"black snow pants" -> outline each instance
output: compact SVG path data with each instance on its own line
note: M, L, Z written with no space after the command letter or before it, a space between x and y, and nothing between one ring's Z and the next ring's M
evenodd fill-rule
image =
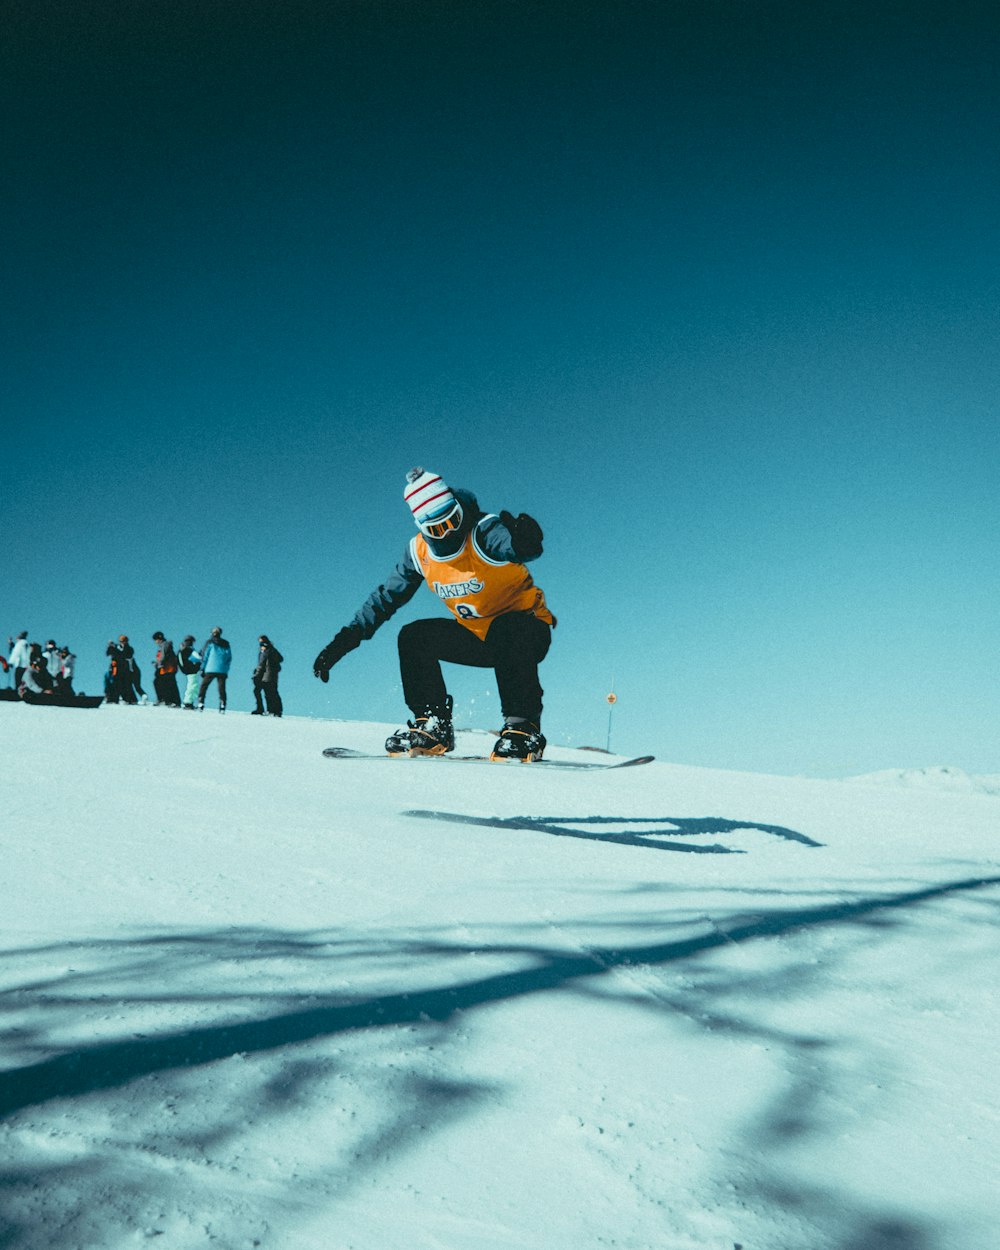
M280 717L283 713L283 706L281 698L278 692L278 678L268 681L255 678L253 684L256 712L262 714L266 703L266 710L270 715Z
M203 673L198 693L198 700L199 706L203 706L208 689L213 680L218 682L220 708L226 708L226 692L227 674L223 673Z
M170 706L180 706L180 698L176 676L173 672L168 673L157 673L154 677L154 689L156 694L157 702Z
M440 662L495 669L502 714L506 717L520 717L540 725L543 691L538 679L538 666L548 651L551 640L551 627L530 613L516 612L496 617L483 641L458 621L440 618L419 620L406 625L400 631L398 644L404 700L415 716L445 712L447 693Z

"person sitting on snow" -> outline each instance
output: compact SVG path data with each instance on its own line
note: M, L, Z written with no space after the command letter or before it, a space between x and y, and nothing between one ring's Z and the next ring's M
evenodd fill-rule
M48 701L55 697L55 682L48 670L47 660L43 656L35 656L30 665L24 672L19 689L19 694L23 701L30 703Z
M331 667L373 634L426 583L452 616L413 621L400 630L398 648L404 699L413 715L406 729L397 731L385 742L388 754L443 754L454 749L451 700L442 675L441 662L494 669L505 721L490 758L529 761L541 758L546 742L540 731L543 693L537 668L549 649L555 618L524 564L542 555L542 529L528 514L484 514L475 496L464 489L451 490L438 475L416 467L407 474L404 496L418 530L389 579L371 594L353 618L316 657L313 673L326 683Z

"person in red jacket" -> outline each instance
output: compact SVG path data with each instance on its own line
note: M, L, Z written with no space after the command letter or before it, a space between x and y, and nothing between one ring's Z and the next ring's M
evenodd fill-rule
M166 639L162 631L157 631L152 636L153 641L157 643L157 650L154 662L154 688L158 705L179 707L181 701L177 682L178 660L172 641Z
M315 658L314 673L325 682L333 665L374 633L426 583L451 615L411 622L399 632L398 647L404 698L414 718L385 742L389 754L442 754L454 749L452 706L440 667L442 662L494 669L505 723L490 758L530 761L541 758L546 742L540 728L543 692L537 669L548 650L556 620L525 565L542 554L543 533L538 523L529 514L483 513L474 495L462 489L451 490L438 475L417 467L408 473L404 496L418 530L391 576L370 595L354 617Z

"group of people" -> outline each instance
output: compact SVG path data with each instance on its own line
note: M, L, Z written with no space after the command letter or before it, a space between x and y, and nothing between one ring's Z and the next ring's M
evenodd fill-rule
M196 649L194 635L186 635L178 651L161 630L154 633L153 686L155 705L182 707L191 710L204 710L206 696L214 683L218 691L219 710L225 713L227 701L227 680L232 664L232 648L218 626L200 649ZM5 692L7 698L20 698L23 702L74 705L86 699L72 688L76 657L68 647L58 647L53 639L44 646L28 640L28 631L22 631L16 639L8 638L9 654L0 656L0 672L11 677L12 688ZM135 652L126 634L107 644L108 665L104 680L104 702L132 704L148 702ZM283 706L278 686L283 657L267 635L261 634L253 681L255 715L283 716ZM183 677L183 695L178 684ZM98 695L91 702L101 702Z
M40 642L29 642L28 631L21 631L16 638L8 637L8 656L0 656L0 668L12 677L14 692L27 702L44 699L74 700L73 677L76 657L67 646L60 647L50 638L43 647Z
M215 627L201 649L196 648L194 635L185 636L178 651L161 630L151 635L156 648L153 662L153 686L156 705L179 707L191 710L204 710L206 697L214 682L217 688L220 712L225 712L227 704L227 682L232 664L232 650L220 627ZM123 634L108 643L109 666L105 678L105 698L108 703L134 703L149 701L142 687L138 664L128 636ZM282 701L278 691L278 683L283 657L267 636L262 634L259 638L258 660L253 673L255 704L254 714L280 717L283 713ZM183 695L179 685L179 678L184 678Z

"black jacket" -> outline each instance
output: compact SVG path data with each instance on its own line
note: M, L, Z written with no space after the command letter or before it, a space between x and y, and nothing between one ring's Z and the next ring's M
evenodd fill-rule
M181 648L178 657L181 674L190 675L200 671L200 660L195 660L191 657L198 654L194 645L186 645Z
M254 680L264 683L271 683L277 681L283 660L283 655L271 644L260 647L257 665L254 671Z

